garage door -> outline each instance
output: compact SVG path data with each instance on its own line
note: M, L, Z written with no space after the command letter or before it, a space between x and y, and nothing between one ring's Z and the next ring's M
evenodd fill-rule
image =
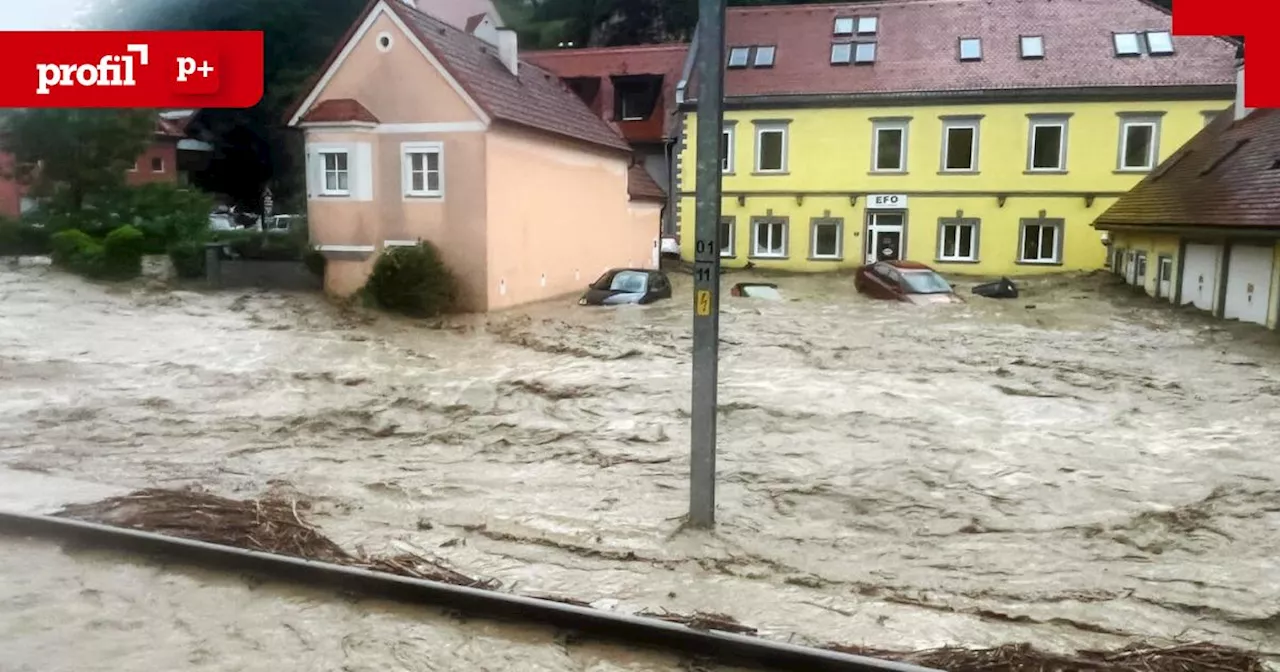
M1184 255L1184 264L1181 279L1181 301L1183 305L1191 304L1202 310L1213 311L1216 294L1216 285L1218 261L1221 255L1222 248L1218 245L1187 244Z
M1265 325L1270 301L1270 292L1274 247L1237 245L1232 247L1229 259L1227 287L1223 314L1225 318Z

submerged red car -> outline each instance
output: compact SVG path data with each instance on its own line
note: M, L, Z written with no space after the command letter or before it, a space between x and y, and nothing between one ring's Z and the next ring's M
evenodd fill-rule
M944 278L928 266L917 262L896 260L878 262L860 267L855 274L855 287L857 291L872 298L903 301L919 304L932 303L959 303L963 301Z

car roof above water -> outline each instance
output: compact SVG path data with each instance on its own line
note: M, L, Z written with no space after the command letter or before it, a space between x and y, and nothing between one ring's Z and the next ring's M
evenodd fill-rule
M888 261L882 262L900 270L915 270L932 271L932 268L922 263L913 261L901 260L890 260Z

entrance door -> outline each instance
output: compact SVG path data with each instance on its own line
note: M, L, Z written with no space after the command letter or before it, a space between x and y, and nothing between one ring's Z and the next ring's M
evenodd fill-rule
M870 264L879 261L898 260L903 258L902 249L904 231L905 215L899 211L891 213L870 213L869 217L867 235L866 263Z
M1218 271L1218 261L1221 256L1222 249L1221 245L1187 244L1185 250L1181 280L1181 303L1190 304L1202 310L1213 311L1216 303L1216 283Z
M1156 298L1170 299L1172 295L1172 287L1173 261L1172 256L1162 255L1158 257L1158 272L1156 292Z
M1231 248L1228 262L1226 296L1223 312L1224 318L1265 325L1270 303L1270 289L1274 248L1250 245L1236 245Z

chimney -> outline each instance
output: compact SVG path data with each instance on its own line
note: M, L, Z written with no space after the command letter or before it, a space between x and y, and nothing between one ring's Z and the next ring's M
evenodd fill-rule
M1236 92L1236 96L1234 108L1234 119L1237 121L1242 119L1250 113L1252 109L1245 106L1245 89L1244 66L1243 58L1237 59Z
M498 57L506 68L514 75L518 75L518 44L517 33L513 30L505 28L497 29L498 39Z

